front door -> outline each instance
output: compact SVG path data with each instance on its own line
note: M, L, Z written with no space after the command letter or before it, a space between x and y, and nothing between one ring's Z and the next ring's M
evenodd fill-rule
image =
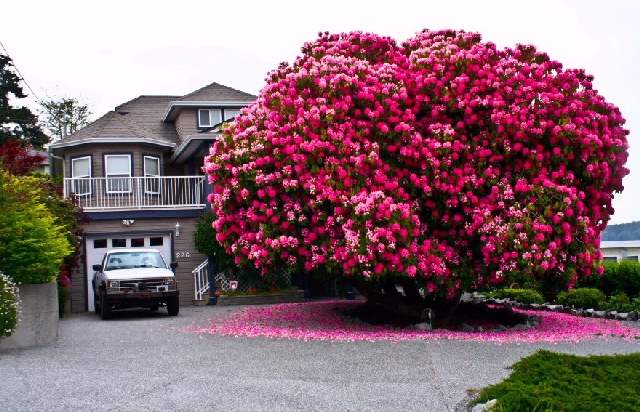
M88 310L93 311L95 307L94 296L94 287L93 282L95 274L93 267L94 264L101 264L105 253L113 249L124 248L151 248L159 251L168 265L172 260L171 236L168 234L137 234L134 235L87 236L85 249L86 253L87 293Z

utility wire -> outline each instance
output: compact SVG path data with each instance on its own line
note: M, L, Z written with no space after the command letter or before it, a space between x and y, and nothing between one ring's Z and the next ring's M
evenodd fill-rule
M18 75L21 81L22 80L36 100L40 105L42 107L55 119L59 119L59 114L54 113L47 107L34 90L30 85L18 67L15 60L11 56L9 52L2 41L0 39L0 46L6 55L11 61L13 67ZM52 141L55 141L55 137L56 136L52 137ZM12 119L7 119L10 121Z

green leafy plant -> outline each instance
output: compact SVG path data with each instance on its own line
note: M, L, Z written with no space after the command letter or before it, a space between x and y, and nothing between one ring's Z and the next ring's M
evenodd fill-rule
M40 200L42 193L38 178L25 176L20 177L14 176L0 169L0 235L0 270L6 274L19 284L25 283L29 284L46 283L56 280L61 265L66 257L73 251L66 236L64 227L57 223L56 218Z
M605 261L603 265L604 267L604 274L601 276L594 275L580 279L578 283L578 287L592 287L600 289L604 293L609 296L624 292L627 296L635 297L640 295L640 262L625 260L620 262Z
M508 298L514 300L518 302L530 304L535 303L539 304L544 303L544 299L542 295L537 291L532 289L520 289L506 288L504 289L500 289L492 293L492 296L498 298Z
M196 224L196 229L194 235L194 243L197 250L201 253L209 257L215 257L217 261L219 270L225 272L233 270L235 266L232 258L226 253L224 249L216 239L216 233L212 225L216 215L210 212L204 212L199 218Z
M498 402L492 411L498 412L507 411L550 411L574 412L587 410L592 412L625 411L640 411L640 354L609 356L595 356L583 357L572 355L554 353L547 351L540 351L514 364L511 376L501 383L483 389L475 402L483 403L495 398Z
M19 296L17 288L10 278L0 272L0 337L11 335L15 330L18 321L19 305Z
M557 302L562 305L578 308L589 309L589 308L598 309L603 307L606 301L606 297L602 291L594 288L578 288L563 292L558 295Z

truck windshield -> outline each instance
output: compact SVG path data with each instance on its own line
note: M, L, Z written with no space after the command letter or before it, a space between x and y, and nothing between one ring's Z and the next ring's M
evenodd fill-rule
M158 252L116 252L108 255L105 270L113 270L137 268L166 268L166 265L160 253Z

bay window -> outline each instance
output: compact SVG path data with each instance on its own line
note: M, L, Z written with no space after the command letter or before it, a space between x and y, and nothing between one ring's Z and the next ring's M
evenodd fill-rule
M130 154L115 154L113 155L105 155L104 158L105 164L106 190L108 194L129 193L131 192L131 181L132 171Z
M73 179L72 189L73 193L79 196L91 195L91 156L84 156L71 159L71 176Z
M160 191L160 158L156 156L144 156L144 189L146 194L158 194Z

